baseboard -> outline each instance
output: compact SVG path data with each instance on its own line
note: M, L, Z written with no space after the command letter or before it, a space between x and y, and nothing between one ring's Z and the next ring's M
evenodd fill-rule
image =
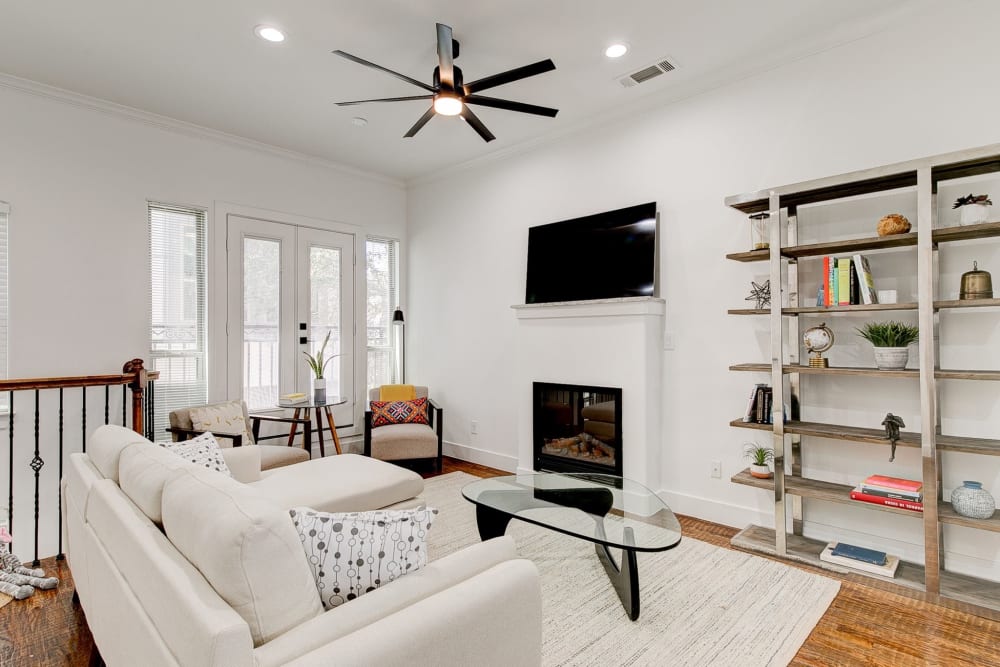
M443 442L443 453L454 458L510 472L514 472L517 468L517 457L501 454L494 452L452 442L447 441Z
M743 528L750 524L764 525L768 526L773 524L773 512L764 512L758 509L724 502L699 496L664 490L658 490L658 495L664 500L674 513L688 516L720 524L738 528Z

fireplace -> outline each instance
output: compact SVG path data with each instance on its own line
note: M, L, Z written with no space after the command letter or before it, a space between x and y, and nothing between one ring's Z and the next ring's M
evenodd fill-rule
M622 475L622 388L533 382L533 435L534 469L562 472L598 472Z

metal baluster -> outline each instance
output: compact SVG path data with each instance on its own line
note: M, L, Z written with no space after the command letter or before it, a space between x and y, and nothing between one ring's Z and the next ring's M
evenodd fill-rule
M144 394L144 398L147 404L147 414L145 423L146 435L147 439L155 441L155 425L154 421L155 415L155 405L154 382L148 382Z
M10 390L8 399L9 411L9 421L8 425L9 429L9 489L8 512L8 532L14 532L13 519L14 491L14 392ZM9 545L10 552L13 553L13 543L11 541Z
M104 424L107 425L109 424L110 412L109 410L110 406L110 385L105 385L105 399L104 420Z
M86 402L87 394L86 387L82 387L82 417L81 421L82 435L82 451L86 454L86 419L87 407Z
M44 466L44 462L41 458L39 449L40 443L40 410L39 406L40 394L39 390L35 388L34 431L34 439L35 445L34 452L34 456L31 461L30 466L34 472L35 479L34 498L34 557L32 566L36 567L41 563L38 557L39 549L39 520L40 498L39 494L40 486L40 470Z
M58 430L59 458L59 480L61 481L63 477L64 451L64 389L59 387L59 407ZM56 556L56 560L63 560L64 558L62 539L62 497L61 490L57 484L58 504L59 511L58 514L58 552Z
M127 419L127 385L122 384L122 426L128 428Z

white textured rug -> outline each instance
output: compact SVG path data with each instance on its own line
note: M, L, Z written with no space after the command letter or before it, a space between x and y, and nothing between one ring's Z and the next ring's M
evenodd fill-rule
M699 665L751 667L759 665L787 665L835 597L841 585L837 581L756 556L721 548L685 536L677 548L662 553L638 553L641 609L639 620L630 622L595 553L593 544L513 519L506 532L515 538L521 555L533 561L541 572L543 603L543 661L545 665ZM423 497L441 512L429 536L429 555L434 560L478 541L474 506L461 496L460 489L477 478L456 472L427 480Z

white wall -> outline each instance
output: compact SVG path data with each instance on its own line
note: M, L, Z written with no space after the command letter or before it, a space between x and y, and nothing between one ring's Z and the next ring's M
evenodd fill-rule
M200 206L209 211L209 242L216 238L213 227L226 221L211 219L217 201L357 226L359 232L405 238L405 190L399 183L202 135L196 131L180 131L101 110L111 105L79 101L75 96L30 94L12 87L10 79L0 79L0 200L10 202L10 378L116 373L126 359L148 356L149 294L147 200ZM29 395L17 402L17 467L14 535L22 535L21 546L29 545L32 480L27 464L31 457L32 409ZM41 426L43 515L53 517L58 476L53 412ZM79 411L67 415L66 450L75 452L80 446ZM103 396L91 395L89 427L103 420ZM6 470L6 433L0 433L0 468ZM120 394L113 392L111 416L120 415ZM43 554L55 552L43 529ZM220 359L210 359L209 374L218 373ZM226 305L209 302L212 313ZM223 332L210 330L210 338Z
M983 0L944 6L881 33L669 106L572 135L521 154L459 170L412 187L409 194L408 377L431 386L446 407L445 437L462 451L494 465L518 454L517 398L509 380L515 366L515 319L509 305L523 302L527 227L656 199L661 215L661 294L667 301L667 325L677 350L665 352L662 450L664 493L675 510L741 527L752 520L770 523L771 502L765 492L730 484L728 477L745 466L738 452L754 433L730 428L727 423L742 412L750 385L768 378L728 372L730 362L767 361L767 329L763 319L726 316L727 308L744 307L750 280L761 277L766 268L725 261L725 253L747 249L749 238L745 217L723 205L724 196L1000 141L1000 88L989 84L996 78L995 27L1000 20L1000 4ZM862 540L920 560L920 521L858 509L816 504L806 507L814 519L806 531L817 536L854 529L868 533ZM916 451L904 451L889 465L885 448L813 440L806 452L807 473L856 481L870 472L920 475ZM836 395L859 426L891 410L918 425L916 387L835 381L812 392L815 410L830 409L824 398ZM1000 575L995 562L1000 543L995 534L948 528L949 566ZM961 316L976 335L964 335L952 345L943 336L944 356L975 339L981 352L997 346L996 313ZM997 461L970 458L956 463L947 461L946 488L954 487L959 474L973 474L1000 496ZM975 388L984 397L969 422L950 431L998 432L994 385L986 383ZM838 320L839 355L871 355L851 334L861 320ZM943 259L942 297L954 291L966 257ZM896 260L886 261L884 279L903 284L909 277ZM870 231L885 207L910 204L889 199L864 212ZM1000 260L993 245L980 265L1000 276ZM709 478L711 459L723 461L723 479ZM479 421L478 436L469 434L472 419ZM1000 366L989 354L979 362Z

